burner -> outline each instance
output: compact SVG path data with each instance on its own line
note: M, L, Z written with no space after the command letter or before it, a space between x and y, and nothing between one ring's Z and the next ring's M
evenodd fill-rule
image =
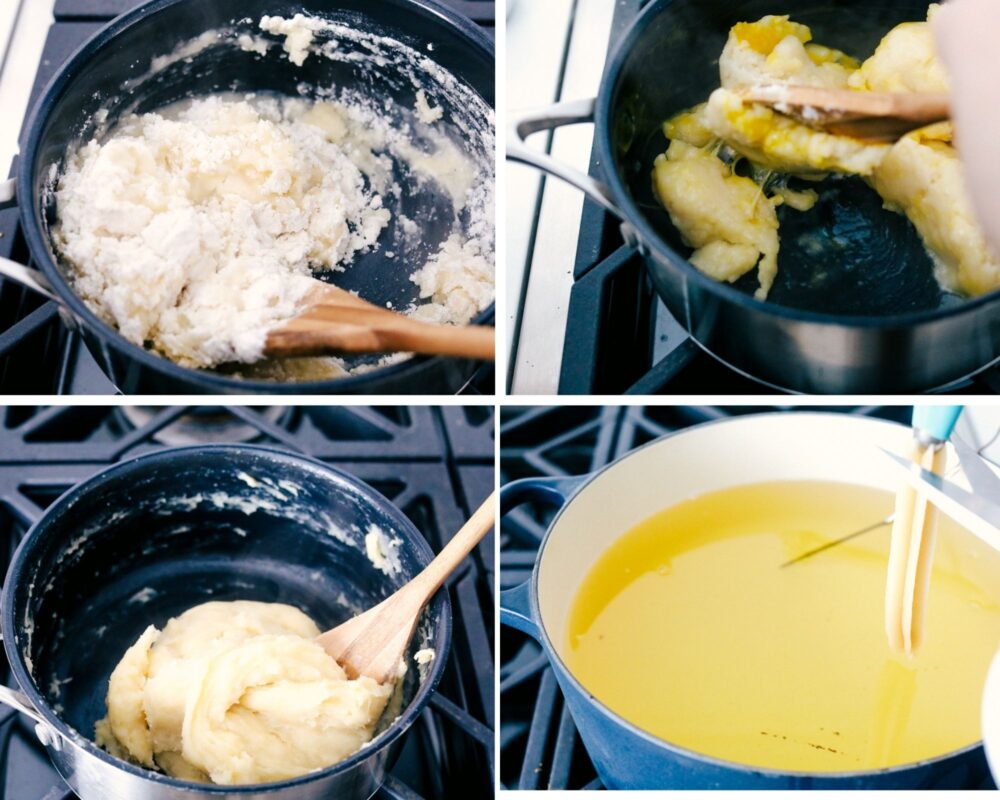
M632 450L660 436L695 424L732 415L776 410L764 407L578 407L506 408L501 412L500 484L523 477L580 475L597 470ZM546 657L533 639L511 628L500 627L500 782L505 790L570 789L598 789L602 787L566 707ZM530 577L539 544L555 512L551 507L528 503L504 517L501 526L501 590L514 588ZM903 406L844 406L822 410L871 416L909 424L910 408ZM984 414L977 429L977 440L988 441L1000 420L996 415ZM797 410L817 410L798 406Z
M4 571L19 540L55 499L78 483L119 460L163 449L166 442L252 441L306 454L358 477L387 497L413 521L435 551L439 551L494 487L493 413L491 407L304 407L140 407L136 409L94 406L0 407L0 540ZM380 800L492 797L494 793L493 747L494 703L494 563L492 537L487 538L448 583L455 627L447 670L424 715L403 738L400 753L376 798ZM74 800L38 745L32 723L0 705L0 787L0 797L21 800ZM1 655L2 679L8 686L12 678Z
M157 442L172 446L196 445L216 442L227 443L244 443L258 440L264 435L260 429L234 416L222 407L206 407L193 410L152 434L152 438ZM149 406L121 406L116 409L126 430L142 428L155 418L161 409ZM293 408L276 407L250 407L262 419L275 425L293 413Z

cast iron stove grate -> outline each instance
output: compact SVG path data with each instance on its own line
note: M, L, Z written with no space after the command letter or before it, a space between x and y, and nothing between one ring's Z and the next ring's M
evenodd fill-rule
M664 434L702 422L731 415L775 410L761 407L599 407L579 406L548 408L505 408L501 413L500 484L530 476L570 476L596 471L628 452ZM575 727L545 656L533 639L517 631L502 625L500 639L500 785L502 789L603 789ZM501 526L501 590L514 588L530 577L538 546L555 512L545 506L527 503L504 517ZM826 409L879 417L909 424L910 408L869 406Z
M117 390L92 357L78 335L70 331L61 322L56 305L10 281L0 278L0 394L66 395L71 394L100 395L116 394ZM55 0L55 23L50 28L32 90L29 108L60 67L82 43L113 18L139 5L141 0ZM0 256L28 265L30 258L16 209L0 210ZM495 22L495 0L442 0L446 5L471 18L492 36ZM472 395L494 395L494 367L487 365L480 368L461 393Z
M166 447L164 442L237 441L276 445L317 458L365 480L407 514L437 551L494 488L493 411L488 407L298 408L140 407L138 415L109 407L0 407L0 545L4 572L21 537L51 503L66 490L112 463ZM404 736L402 752L377 797L381 800L418 800L425 798L493 797L494 691L493 687L494 565L492 534L448 583L454 613L454 635L447 671L427 710ZM32 723L0 706L0 798L12 800L71 800L74 796L55 773L35 737ZM4 682L11 681L6 661L0 656Z
M618 219L586 199L582 215L571 291L559 389L559 394L639 394L699 395L771 393L775 390L731 370L700 348L660 301L647 274L642 257L623 241ZM1000 394L1000 366L945 388L942 393L969 394ZM616 7L608 51L612 50L648 0L619 0ZM596 152L591 159L590 175L598 177Z

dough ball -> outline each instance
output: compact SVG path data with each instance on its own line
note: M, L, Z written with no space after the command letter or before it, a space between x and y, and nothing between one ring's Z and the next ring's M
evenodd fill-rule
M268 782L294 777L339 762L370 740L394 687L364 678L352 681L314 640L320 631L310 618L292 606L246 601L203 603L170 620L161 632L151 625L125 654L111 676L107 700L108 718L97 724L96 742L114 755L186 780L233 784Z
M343 760L371 739L375 724L386 705L393 688L365 677L349 681L341 667L314 641L292 636L259 636L212 658L196 688L189 693L183 728L183 753L185 760L205 770L216 784L262 783L293 778Z

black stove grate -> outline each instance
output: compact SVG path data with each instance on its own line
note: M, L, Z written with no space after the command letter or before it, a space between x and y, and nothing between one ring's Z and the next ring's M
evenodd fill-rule
M83 395L117 394L117 390L92 357L78 335L70 331L62 324L55 304L9 280L0 279L0 394ZM142 0L56 0L54 24L50 28L31 93L29 110L43 89L75 50L113 18L139 5ZM0 210L0 255L25 265L32 262L18 221L18 210ZM469 17L493 37L496 16L494 0L441 0L444 4ZM495 373L491 364L479 369L462 394L494 395Z
M598 470L628 452L660 436L694 424L731 415L775 410L761 407L576 407L549 408L513 407L502 409L500 427L500 462L501 484L524 477L578 475ZM584 789L602 788L562 698L553 673L536 641L513 629L502 626L500 638L500 783L505 789ZM538 547L554 512L550 507L527 503L504 517L501 526L501 590L515 588L530 577ZM909 424L910 408L902 406L840 407L828 410L874 416ZM816 410L796 405L795 410Z
M0 550L5 571L19 540L50 504L66 490L115 462L166 447L165 442L239 441L278 445L322 460L360 478L385 495L410 518L437 552L494 488L493 412L490 407L409 408L139 407L138 414L115 407L0 407ZM491 534L448 583L454 614L454 632L448 667L430 705L404 739L401 754L377 797L381 800L493 797L494 657L494 546ZM0 706L0 797L12 800L70 800L73 796L50 766L28 720ZM5 661L0 658L5 683L12 680Z
M574 284L571 291L559 389L560 394L602 394L737 395L773 393L773 389L733 371L700 348L660 301L647 273L641 254L624 242L617 219L588 199L584 205L574 269ZM940 393L967 394L1000 394L1000 368L995 368L945 388ZM649 0L617 0L608 52L614 51L623 34ZM590 175L601 176L596 152L591 155Z

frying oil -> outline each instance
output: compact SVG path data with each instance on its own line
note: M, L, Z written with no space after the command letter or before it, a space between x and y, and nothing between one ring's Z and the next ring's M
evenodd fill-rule
M721 759L780 770L824 772L854 771L902 764L941 755L978 741L980 701L988 665L1000 642L1000 555L942 515L927 610L926 640L914 656L897 655L889 650L883 624L889 525L789 567L780 566L793 557L890 515L894 497L877 489L833 482L794 481L753 484L714 492L661 511L625 533L599 559L580 586L571 609L565 655L570 670L596 698L630 722L674 744Z

